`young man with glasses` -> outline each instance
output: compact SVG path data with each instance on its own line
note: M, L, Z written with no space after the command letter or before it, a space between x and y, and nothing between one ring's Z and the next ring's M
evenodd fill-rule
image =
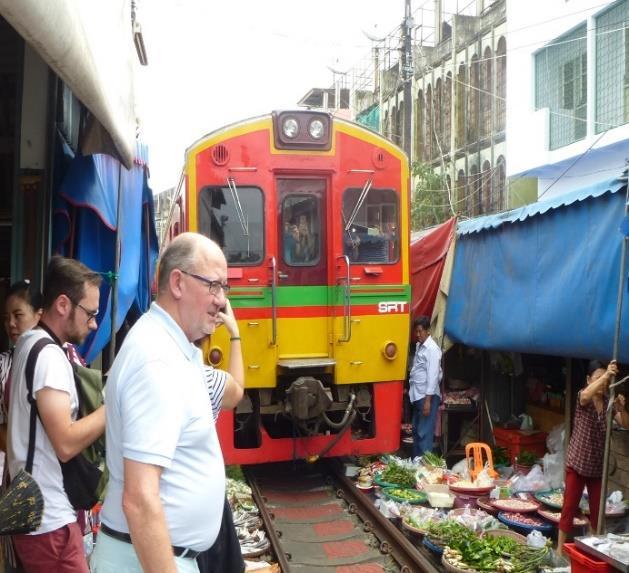
M158 296L149 311L136 322L127 335L110 373L106 390L108 409L107 432L107 464L110 474L108 488L101 515L101 529L91 564L94 573L118 572L198 573L196 557L214 543L220 528L225 498L225 471L204 376L202 354L193 343L211 334L223 322L229 330L233 352L241 349L238 325L227 303L227 262L219 246L199 233L183 233L173 240L162 254L158 274Z
M44 346L37 358L33 376L33 393L39 414L36 421L35 444L32 474L42 491L44 499L44 512L42 522L38 530L31 534L12 536L16 552L26 573L47 573L52 571L79 573L88 571L83 548L83 537L77 521L77 515L64 490L60 460L66 463L103 434L105 426L104 407L77 421L78 400L72 367L65 350L64 345L82 343L88 334L97 328L96 317L99 305L100 276L78 261L61 257L52 257L47 269L43 294L43 311L38 327L23 334L15 347L11 377L12 381L9 409L7 458L10 476L14 476L26 465L31 407L29 403L25 372L28 356L35 343L45 337L56 343Z

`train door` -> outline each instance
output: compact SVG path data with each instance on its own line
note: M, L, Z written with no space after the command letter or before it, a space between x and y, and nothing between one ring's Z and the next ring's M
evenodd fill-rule
M324 178L307 178L277 177L276 184L278 203L278 270L277 274L279 319L278 324L278 350L280 359L296 359L319 358L328 356L327 310L328 300L328 270L327 219L326 214L328 181Z

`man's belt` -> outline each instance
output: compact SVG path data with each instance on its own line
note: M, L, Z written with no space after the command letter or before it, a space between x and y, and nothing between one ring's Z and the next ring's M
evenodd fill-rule
M131 536L127 533L121 532L112 529L105 524L101 522L100 528L103 533L117 540L132 544ZM187 548L178 546L172 546L174 556L184 558L195 559L201 552Z

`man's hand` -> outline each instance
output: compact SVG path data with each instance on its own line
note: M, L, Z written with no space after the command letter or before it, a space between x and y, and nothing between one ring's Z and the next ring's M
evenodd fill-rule
M235 337L239 336L239 331L238 326L230 301L226 298L226 304L224 310L218 312L219 324L224 323L229 333L230 337Z
M426 396L424 399L422 413L424 417L428 417L430 415L431 405L431 396Z

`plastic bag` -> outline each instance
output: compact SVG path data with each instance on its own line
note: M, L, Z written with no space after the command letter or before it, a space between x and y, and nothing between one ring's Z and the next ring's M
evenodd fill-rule
M531 416L526 414L521 414L519 417L521 421L520 426L520 430L532 430L533 428L533 422Z
M469 471L466 457L455 464L452 468L453 473L461 475L464 480L469 480L470 476L469 475Z
M550 453L558 453L564 451L564 445L565 433L564 424L559 424L552 429L548 435L546 442L547 448Z
M554 453L546 454L543 459L543 472L545 478L552 489L561 487L564 480L564 456L562 451L558 453Z
M526 476L522 476L512 482L512 488L513 492L527 492L545 490L551 489L545 477L541 465L534 465Z
M527 536L527 546L537 548L542 548L546 546L547 540L538 530L532 530Z
M623 500L623 496L622 492L617 490L611 493L608 497L606 501L606 512L620 513L624 513L625 509L625 504Z
M392 500L386 500L382 498L377 501L377 506L382 515L386 518L396 518L400 517L400 509L399 504Z

